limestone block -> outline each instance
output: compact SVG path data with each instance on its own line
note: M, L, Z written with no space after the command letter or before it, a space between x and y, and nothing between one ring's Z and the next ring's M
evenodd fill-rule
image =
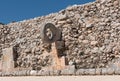
M2 50L3 54L2 63L2 71L4 72L5 71L6 72L13 71L15 66L14 63L14 54L13 47L9 47L11 48L6 48Z
M109 75L113 75L115 73L115 69L113 68L108 68L107 71L108 76Z
M85 69L79 69L76 71L76 75L85 75Z
M95 75L96 71L96 69L89 69L89 74L91 75Z
M96 68L96 75L100 75L102 73L102 69L100 68Z
M72 66L67 66L66 69L61 70L61 75L74 75L75 73L75 66L74 65Z

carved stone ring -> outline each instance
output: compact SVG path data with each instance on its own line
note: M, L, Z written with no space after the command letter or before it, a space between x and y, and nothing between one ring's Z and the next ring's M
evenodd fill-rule
M56 41L61 39L61 31L57 28L51 23L48 23L44 25L41 29L41 37L43 41L43 42L48 43L52 43Z

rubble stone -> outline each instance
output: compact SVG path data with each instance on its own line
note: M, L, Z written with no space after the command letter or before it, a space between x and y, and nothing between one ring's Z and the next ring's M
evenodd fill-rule
M6 25L2 24L0 24L0 62L4 55L2 51L2 50L10 47L12 46L17 48L15 48L17 55L18 55L14 61L16 64L15 63L16 68L33 68L30 70L40 70L43 68L51 66L52 61L53 63L52 56L48 54L51 50L51 45L45 45L43 40L42 42L40 35L41 27L46 23L51 23L53 24L62 31L62 40L65 41L65 49L64 54L67 56L65 56L68 60L68 66L70 65L74 65L77 70L76 75L88 74L82 69L92 69L96 69L96 74L98 75L101 74L106 74L106 73L110 74L114 73L112 69L108 69L107 71L104 69L97 69L95 68L110 68L109 63L115 63L111 61L113 61L119 58L120 45L119 40L120 42L120 31L119 33L120 27L120 19L119 21L120 15L120 9L119 5L120 1L118 0L95 0L97 1L93 2L83 5L76 5L70 6L65 9L58 12L59 13L54 13L46 16L38 17L29 20L25 20L18 22L10 23ZM66 74L71 74L75 72L72 70L74 72L69 72L67 69ZM49 75L49 71L45 74L42 71L42 75L48 75ZM23 73L18 73L15 74L21 75ZM120 74L116 71L115 72L116 74ZM119 64L116 65L119 67ZM106 72L110 71L110 73ZM34 73L31 74L34 75Z

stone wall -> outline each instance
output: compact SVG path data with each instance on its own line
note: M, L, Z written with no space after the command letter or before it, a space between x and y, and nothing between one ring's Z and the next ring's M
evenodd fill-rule
M50 66L51 64L52 59L51 55L45 53L46 50L45 47L49 47L44 44L43 43L40 36L40 30L43 25L48 22L52 23L62 31L62 40L65 41L65 48L64 55L65 53L67 60L68 58L69 65L75 65L76 69L80 69L85 68L83 69L103 68L107 68L111 66L112 67L116 59L119 59L120 55L120 7L119 0L97 0L97 1L90 3L82 5L75 5L65 8L67 9L62 10L57 13L53 13L46 16L38 17L31 19L18 22L11 23L6 25L0 25L0 55L2 58L2 49L14 46L18 55L16 62L16 66L20 68L31 68L39 70L44 67ZM50 48L46 49L50 50Z

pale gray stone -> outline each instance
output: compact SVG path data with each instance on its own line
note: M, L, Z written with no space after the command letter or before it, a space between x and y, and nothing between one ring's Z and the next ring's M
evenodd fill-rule
M89 69L89 74L91 75L95 75L96 73L96 69L95 68L93 69Z
M74 66L69 66L65 69L61 70L61 75L74 75L75 73L75 66L73 65Z
M85 75L85 69L79 69L76 71L76 75Z
M102 68L102 70L101 74L103 75L107 75L107 68Z
M37 75L37 71L33 70L31 70L30 73L31 76L33 76Z
M107 74L111 75L115 74L115 68L107 68Z

